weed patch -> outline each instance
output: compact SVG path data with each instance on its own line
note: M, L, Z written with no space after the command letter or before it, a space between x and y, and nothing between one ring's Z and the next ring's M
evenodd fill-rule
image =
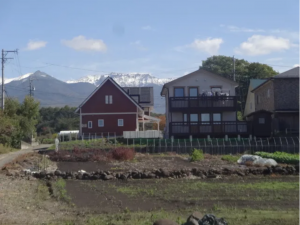
M53 198L54 196L57 200L61 200L64 201L68 203L70 202L71 198L67 195L66 184L65 180L64 180L60 178L52 184L53 194Z
M223 155L221 159L227 161L234 163L237 163L237 161L240 157L239 156L229 155L224 155L224 157Z

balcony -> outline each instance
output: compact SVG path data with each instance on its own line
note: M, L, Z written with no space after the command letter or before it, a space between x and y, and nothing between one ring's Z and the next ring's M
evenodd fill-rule
M170 97L169 100L169 111L172 112L189 112L193 110L200 110L204 112L213 112L232 111L236 111L237 105L237 100L236 96L200 96L198 97Z
M170 135L173 136L187 136L191 135L196 136L206 136L208 135L215 136L234 135L247 135L251 134L251 122L243 121L224 121L220 122L173 122L169 123Z

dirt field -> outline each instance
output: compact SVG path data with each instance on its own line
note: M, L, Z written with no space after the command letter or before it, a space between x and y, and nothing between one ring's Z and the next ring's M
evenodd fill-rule
M123 161L101 162L58 162L57 165L60 171L73 171L84 170L88 172L100 170L124 171L131 170L140 170L163 169L172 170L180 168L180 169L197 167L198 168L219 168L223 167L232 168L245 168L245 166L240 166L236 163L229 162L224 160L221 160L221 156L216 156L206 155L206 158L204 160L197 162L188 162L188 155L176 155L178 154L170 155L157 155L141 154L137 154L134 160L130 161Z
M220 179L188 179L184 178L178 179L165 178L161 179L114 180L107 181L95 180L52 180L49 187L49 181L39 180L32 177L22 177L7 176L3 170L0 174L0 224L63 224L67 225L76 224L94 225L98 224L115 225L138 225L143 224L152 225L155 220L162 218L169 218L182 225L193 211L198 211L203 214L212 213L218 217L223 217L232 225L239 225L243 224L252 225L262 224L271 225L290 225L299 224L299 176L293 175L281 176L277 175L261 176L225 176ZM222 160L218 157L211 156L200 162L192 163L186 160L186 156L179 157L162 155L153 157L142 155L138 155L135 160L126 162L87 163L61 162L57 164L58 168L65 171L75 171L82 169L87 171L102 170L137 170L159 168L183 168L199 167L203 168L226 167L242 168L235 163ZM38 154L31 154L26 157L24 155L6 168L10 170L20 170L26 168L36 168L45 165L56 168L56 163L45 161Z

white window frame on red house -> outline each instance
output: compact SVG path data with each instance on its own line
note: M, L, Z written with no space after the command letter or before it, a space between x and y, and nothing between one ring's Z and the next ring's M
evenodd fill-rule
M118 125L119 127L123 127L124 125L124 120L122 119L118 119ZM121 121L121 125L120 123Z
M88 128L91 129L93 125L92 122L93 121L88 121ZM90 125L91 125L91 126L90 127Z
M113 102L112 95L105 95L105 104L112 104Z
M98 119L98 128L99 127L104 127L104 119ZM99 123L100 122L102 122L102 124Z

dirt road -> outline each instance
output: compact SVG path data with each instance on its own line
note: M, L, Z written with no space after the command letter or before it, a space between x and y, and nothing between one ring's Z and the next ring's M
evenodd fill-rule
M12 161L18 157L19 156L28 153L33 152L38 150L47 148L51 146L51 144L43 144L38 146L37 146L27 149L20 150L18 151L5 154L1 154L0 157L0 169L2 169L5 165L6 164Z

